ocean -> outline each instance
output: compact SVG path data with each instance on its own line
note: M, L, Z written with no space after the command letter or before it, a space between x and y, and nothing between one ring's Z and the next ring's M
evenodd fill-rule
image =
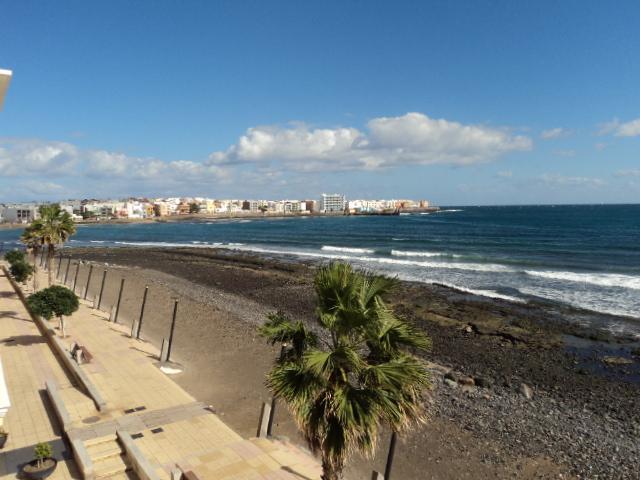
M81 225L67 247L148 246L219 248L256 253L272 256L324 261L340 260L407 280L441 284L484 296L524 303L533 302L565 306L618 317L607 321L607 329L640 337L640 205L581 205L562 206L447 207L436 213L393 216L301 217L253 219L224 219L210 221L112 225ZM0 230L0 242L6 249L18 244L19 230Z

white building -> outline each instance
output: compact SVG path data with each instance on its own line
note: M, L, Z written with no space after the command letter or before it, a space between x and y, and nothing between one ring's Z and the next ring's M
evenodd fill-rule
M337 212L343 212L347 206L346 199L345 195L341 194L326 194L322 193L320 200L320 212L326 213Z
M16 204L12 205L7 205L2 213L3 222L14 223L29 223L35 219L39 218L38 206L34 204Z

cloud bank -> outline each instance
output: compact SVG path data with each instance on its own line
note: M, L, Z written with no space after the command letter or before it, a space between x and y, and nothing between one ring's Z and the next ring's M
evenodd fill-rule
M213 152L209 157L210 163L218 165L264 164L282 164L287 168L298 172L360 170L372 170L411 165L431 165L438 164L462 166L489 162L506 153L517 151L526 151L532 149L532 141L528 137L510 134L509 130L479 125L466 125L442 119L433 119L422 113L408 113L402 116L374 118L367 123L367 132L353 128L312 128L305 124L295 124L289 127L269 126L249 128L239 140L225 150Z

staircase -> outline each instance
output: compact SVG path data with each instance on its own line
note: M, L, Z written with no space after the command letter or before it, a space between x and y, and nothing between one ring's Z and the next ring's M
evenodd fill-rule
M131 466L115 434L84 441L85 447L93 465L94 479L135 479L137 478L131 468Z

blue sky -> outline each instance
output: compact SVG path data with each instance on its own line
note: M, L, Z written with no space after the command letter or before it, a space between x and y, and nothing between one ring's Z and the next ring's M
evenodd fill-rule
M467 1L358 1L74 2L1 1L0 67L15 71L0 118L0 201L141 195L199 195L240 198L313 198L325 191L343 191L349 196L426 198L440 204L604 203L640 201L640 45L640 3L636 1Z

